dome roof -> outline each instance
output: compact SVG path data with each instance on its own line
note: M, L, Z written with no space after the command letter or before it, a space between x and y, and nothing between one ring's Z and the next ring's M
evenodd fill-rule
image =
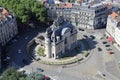
M62 35L63 35L68 32L72 30L68 27L65 28L63 28L61 34Z

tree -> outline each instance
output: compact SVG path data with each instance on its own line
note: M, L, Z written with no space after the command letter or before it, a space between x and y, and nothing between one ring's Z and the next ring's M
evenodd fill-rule
M18 20L24 23L27 23L32 20L37 20L41 22L46 22L47 18L47 13L46 9L43 4L35 0L0 0L0 4L4 7L10 10L12 10L12 12L14 12L17 18L18 19L20 19Z
M18 72L13 68L9 68L3 72L2 77L0 80L25 80L24 76L19 72Z
M74 0L70 0L70 2L74 3L76 1Z
M37 72L32 72L34 73L29 74L26 79L27 80L45 80L44 75Z

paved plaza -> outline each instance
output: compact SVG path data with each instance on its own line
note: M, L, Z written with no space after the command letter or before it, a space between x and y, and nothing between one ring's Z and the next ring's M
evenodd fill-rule
M36 36L38 32L35 32L34 30L30 32L32 33L28 33L25 35L20 37L17 42L16 42L10 46L8 51L13 63L15 64L13 65L26 70L26 73L30 73L36 71L38 71L37 68L41 68L45 70L44 71L43 73L51 77L52 79L53 80L118 80L120 79L119 75L116 75L119 73L118 66L116 62L116 59L114 53L113 55L107 54L105 45L102 44L103 40L100 40L104 32L104 30L97 31L89 31L91 32L83 31L79 31L78 35L82 38L86 38L89 42L91 47L92 53L91 57L83 63L76 63L68 65L67 64L65 68L61 67L64 65L57 66L49 65L42 64L36 61L31 61L27 55L26 46L29 41L34 37ZM29 63L28 65L25 65L22 61L23 58L27 59ZM91 38L90 35L93 35L97 38L93 39ZM21 53L17 53L18 49L21 49ZM98 51L99 46L102 50L103 51ZM25 37L28 36L28 38L26 41ZM87 37L83 36L86 35ZM115 66L112 66L113 64ZM105 74L105 76L102 75ZM111 63L112 65L110 65ZM96 35L97 34L99 35ZM114 48L113 49L114 51Z

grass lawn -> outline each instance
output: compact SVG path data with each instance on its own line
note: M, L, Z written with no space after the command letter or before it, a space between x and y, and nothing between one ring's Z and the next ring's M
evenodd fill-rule
M88 51L83 51L83 54L81 55L86 56L88 53Z
M45 52L44 48L40 47L39 48L37 53L41 56L44 56L44 50Z

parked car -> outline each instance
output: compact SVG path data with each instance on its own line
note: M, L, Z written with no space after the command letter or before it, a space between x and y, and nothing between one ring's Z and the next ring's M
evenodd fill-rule
M87 38L89 36L86 35L82 35Z
M99 47L98 46L98 51L102 51L103 50Z
M79 28L79 31L84 31L84 29Z
M114 54L114 52L110 51L109 54Z
M17 70L23 74L26 72L23 68L19 68L21 69Z
M110 47L110 45L105 45L105 47Z
M105 49L108 51L113 50L110 48Z
M101 37L100 40L101 40L105 38Z
M101 75L105 76L107 75L103 74Z
M95 39L95 36L91 35L89 36L93 39Z
M37 68L38 71L44 72L45 71L41 68Z
M51 80L50 77L46 76L44 76L45 80Z
M106 44L108 42L104 41L103 44Z

